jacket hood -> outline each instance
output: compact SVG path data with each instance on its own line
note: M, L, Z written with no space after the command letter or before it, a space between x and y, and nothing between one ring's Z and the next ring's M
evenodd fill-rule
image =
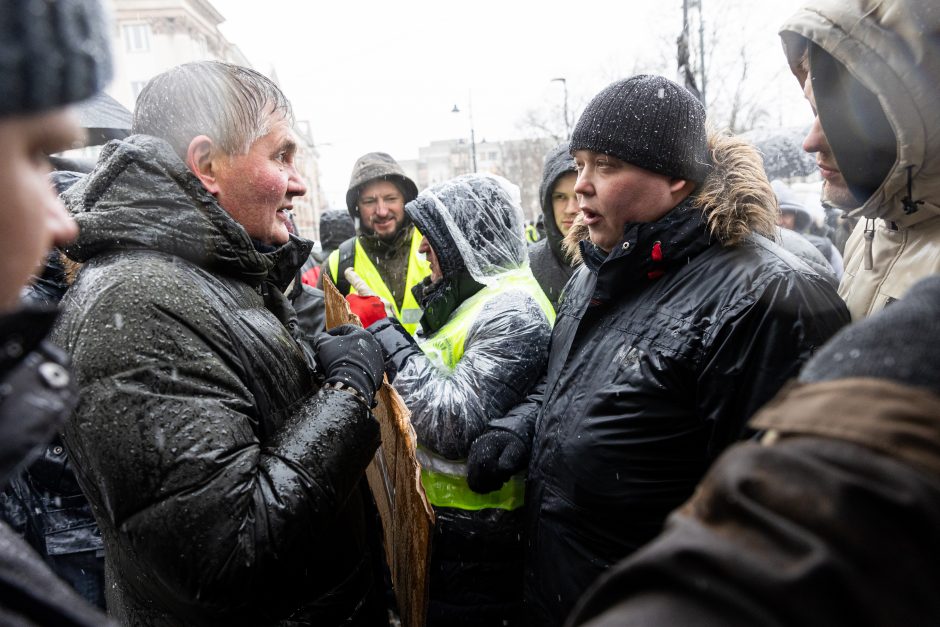
M864 87L875 95L896 139L897 157L881 184L861 206L846 212L851 217L882 218L907 226L940 214L940 109L937 105L940 100L940 9L935 0L814 0L812 6L803 8L783 25L780 32L786 56L792 70L802 86L807 76L799 63L810 41L827 53ZM907 213L904 200L908 195L908 167L910 169L913 200L918 203L916 213Z
M712 167L705 181L693 193L689 200L691 206L702 211L706 226L713 240L724 246L735 246L740 244L752 234L758 234L773 240L776 234L777 201L772 187L765 174L759 152L744 139L715 132L709 132L708 145ZM565 252L578 263L582 261L579 243L589 238L589 230L583 223L579 214L564 241ZM625 227L625 231L630 228L629 222Z
M521 208L512 201L506 189L492 176L471 174L455 178L424 191L416 199L405 206L405 212L428 239L437 256L445 279L453 277L465 269L476 282L485 285L493 284L501 274L526 266L528 261Z
M555 147L546 155L539 192L544 226L549 245L554 255L561 260L565 259L562 244L563 236L555 221L553 205L551 196L555 184L560 177L570 172L576 172L575 163L569 152L569 146L567 142L563 142Z
M346 195L347 210L354 219L358 217L358 211L357 204L360 187L369 182L379 179L388 180L397 185L403 194L405 203L412 201L417 195L417 186L405 173L399 164L388 153L374 152L361 156L354 165Z
M80 229L77 240L63 249L72 261L84 262L98 255L121 250L142 249L164 252L187 260L218 274L233 276L255 286L270 277L282 290L313 247L311 242L292 235L289 242L268 253L259 252L243 227L231 218L186 166L167 142L151 136L135 135L123 140L113 140L105 146L93 171L62 195L63 201L75 217Z

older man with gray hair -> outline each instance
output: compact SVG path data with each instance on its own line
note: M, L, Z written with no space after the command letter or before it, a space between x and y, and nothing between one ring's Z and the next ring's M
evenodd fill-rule
M296 151L290 103L272 81L251 70L216 61L182 65L154 78L138 97L132 137L107 144L94 171L64 196L82 230L66 255L84 265L67 295L56 337L72 354L82 398L66 434L68 449L102 532L106 552L109 611L123 623L159 625L258 624L376 624L385 610L366 536L365 498L360 480L379 443L379 429L369 410L383 369L381 351L369 333L348 326L319 336L307 347L283 291L311 250L311 243L289 234L286 225L293 199L306 191L293 162Z

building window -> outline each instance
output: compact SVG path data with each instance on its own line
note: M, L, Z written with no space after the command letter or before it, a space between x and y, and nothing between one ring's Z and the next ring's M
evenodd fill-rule
M122 27L126 52L145 52L149 51L149 47L150 25L145 23L139 23L135 24L127 24Z

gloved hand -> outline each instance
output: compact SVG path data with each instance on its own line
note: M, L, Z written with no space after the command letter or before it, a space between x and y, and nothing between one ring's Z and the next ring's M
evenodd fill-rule
M884 310L844 328L829 340L805 366L798 379L804 382L818 382L853 377L869 377L887 379L903 384L922 387L940 395L940 280L940 276L931 276L913 285L902 299L887 306Z
M397 319L386 317L369 326L367 330L371 333L378 342L384 355L386 373L390 382L393 381L398 372L412 356L421 353L413 337L408 333Z
M345 297L349 303L351 311L358 316L363 327L368 327L375 322L387 317L384 302L377 296L364 296L357 294L350 294Z
M471 446L467 461L468 473L467 479L469 487L477 493L485 494L497 490L514 475L527 467L529 454L528 448L521 438L512 432L501 429L493 429L485 432L474 440Z
M326 332L318 334L313 341L317 361L326 376L326 383L343 383L356 389L367 401L370 405L374 405L374 395L382 381L384 366L381 348L372 336L366 331L352 325L342 325Z

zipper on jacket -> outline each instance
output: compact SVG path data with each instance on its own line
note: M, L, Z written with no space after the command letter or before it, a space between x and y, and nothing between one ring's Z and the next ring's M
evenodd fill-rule
M866 218L866 223L864 233L863 233L865 242L864 244L865 248L864 261L864 270L873 270L873 241L875 233L874 219Z

